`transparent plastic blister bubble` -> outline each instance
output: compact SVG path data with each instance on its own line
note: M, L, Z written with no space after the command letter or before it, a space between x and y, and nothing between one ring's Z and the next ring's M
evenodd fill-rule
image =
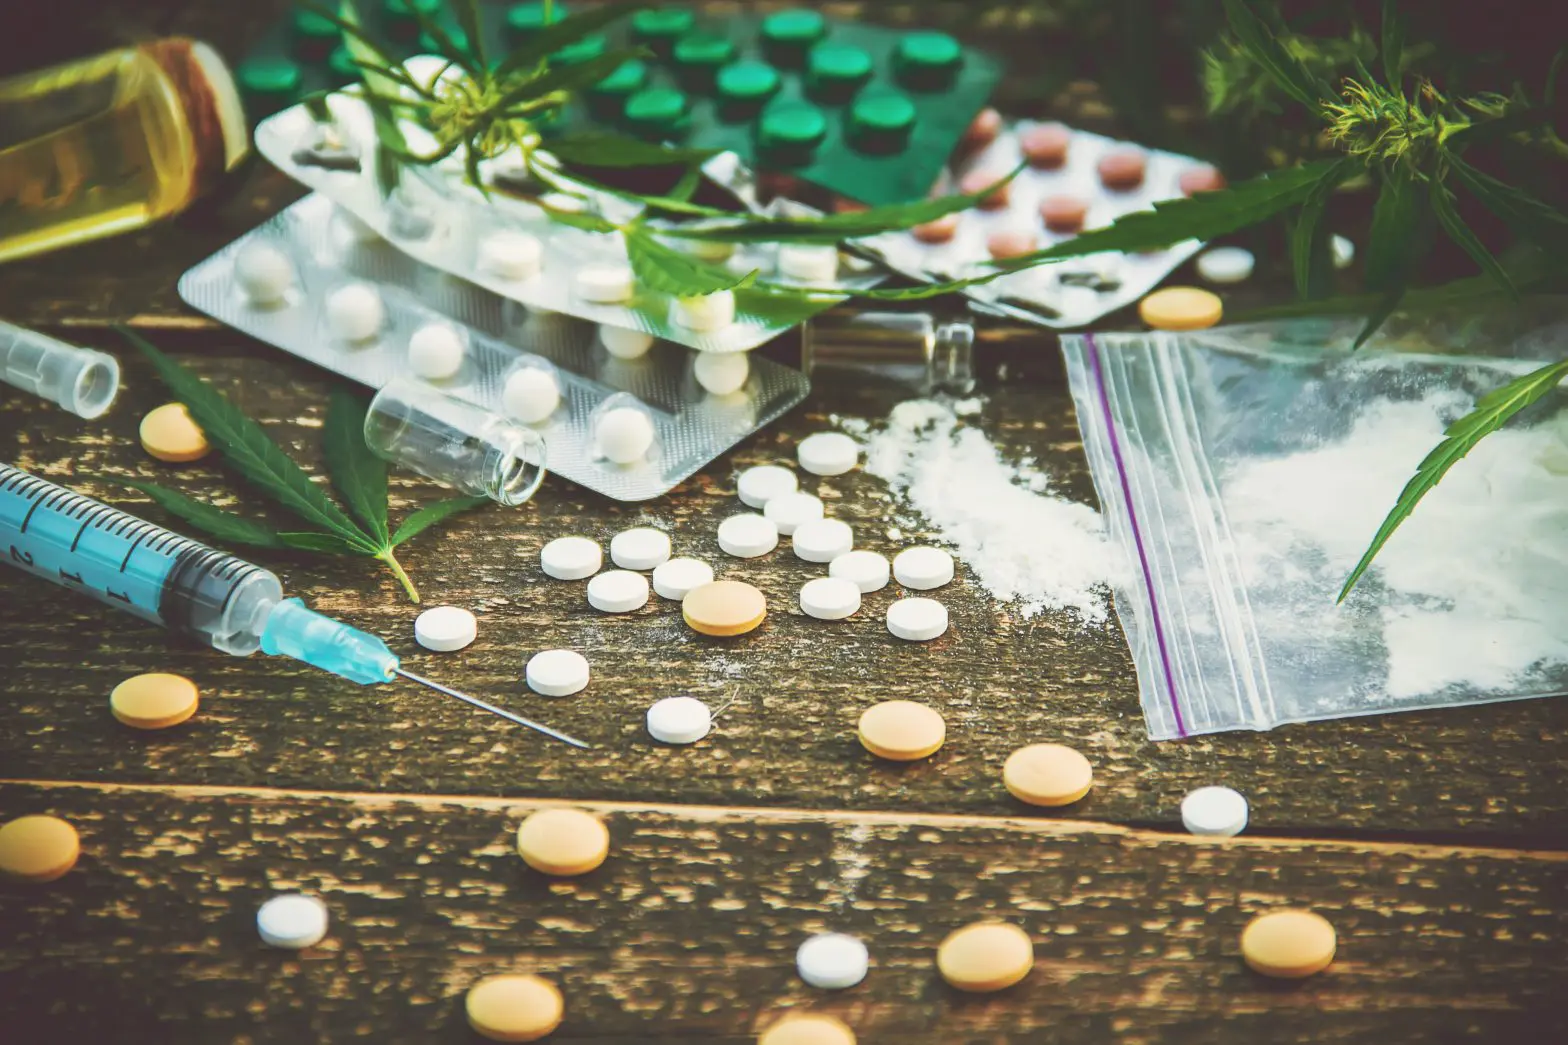
M548 469L608 497L635 502L660 495L805 398L810 386L802 374L775 362L747 356L747 378L736 391L721 396L707 392L694 374L695 352L661 340L633 358L620 358L605 349L596 325L564 314L534 310L423 264L378 238L366 238L355 219L321 195L308 196L188 271L179 282L180 295L192 306L231 326L373 389L417 373L410 349L429 356L422 387L479 408L494 418L527 425L544 439ZM609 460L596 444L595 417L611 401L642 411L653 432L644 454L623 464ZM265 286L288 283L282 294L265 293L261 302L238 283L237 259L256 256L287 259L286 273Z
M691 321L691 312L671 295L634 279L622 236L567 226L531 200L512 196L498 188L516 180L517 157L505 156L481 163L481 175L493 189L487 199L463 181L462 163L449 160L430 168L404 167L396 176L397 185L384 193L375 170L374 129L368 109L356 95L338 92L327 99L337 138L364 158L355 168L309 162L308 146L324 133L313 115L300 105L261 121L254 134L258 150L285 173L341 205L359 221L420 262L471 281L496 294L534 308L557 311L711 352L738 352L753 349L842 300L836 295L783 295L755 287L734 290L730 321ZM739 277L757 269L767 279L800 285L805 282L780 273L778 251L774 245L739 244L722 259L715 255L722 249L672 236L661 241L677 250L707 256ZM885 275L866 260L841 253L834 278L811 286L870 287ZM547 201L564 209L587 207L619 222L637 213L625 200L588 192L588 199L546 194ZM413 150L426 151L434 142L414 140L417 128L408 127ZM696 306L705 318L713 306Z
M1208 165L1189 157L1140 147L1084 131L1072 130L1064 162L1056 170L1025 166L1007 187L1007 205L996 209L972 208L957 214L950 240L938 243L923 242L914 231L891 232L855 241L855 246L896 271L923 280L960 278L983 274L992 258L988 241L999 232L1032 237L1032 249L1044 249L1073 238L1073 233L1048 230L1039 208L1050 197L1066 197L1087 204L1083 229L1103 227L1126 213L1151 208L1154 202L1183 196L1180 180L1184 172L1206 170ZM989 311L1056 328L1081 327L1142 298L1204 244L1186 240L1163 250L1144 254L1109 252L1037 266L962 291ZM942 188L952 192L973 172L989 173L999 180L1025 161L1018 136L1037 124L1022 121L1005 129L996 140L958 165ZM1101 158L1112 151L1133 150L1146 160L1142 183L1126 192L1104 188L1097 169Z

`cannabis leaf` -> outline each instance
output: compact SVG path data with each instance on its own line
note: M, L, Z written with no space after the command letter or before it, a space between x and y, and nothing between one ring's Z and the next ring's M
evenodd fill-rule
M739 275L724 266L707 263L659 242L644 226L633 226L623 230L630 264L638 280L651 289L681 296L700 296L748 286L756 281L758 270Z
M544 147L564 163L603 167L628 167L701 164L722 150L668 146L617 134L594 132L549 138Z
M1266 70L1281 88L1302 104L1315 110L1325 98L1331 95L1328 87L1282 44L1276 35L1250 8L1247 0L1223 0L1231 29L1241 47L1261 66Z
M1404 489L1340 592L1339 601L1344 600L1398 527L1413 511L1422 498L1442 479L1448 470L1468 453L1484 437L1499 428L1521 411L1539 400L1568 377L1568 359L1544 366L1484 395L1470 413L1452 423L1446 430L1444 440L1428 454Z
M363 437L366 408L363 399L338 390L330 399L323 435L323 451L332 484L354 515L351 519L260 427L211 386L128 328L116 328L149 359L160 377L232 468L315 530L279 532L243 516L199 502L179 492L141 480L118 480L125 485L144 492L169 513L220 539L264 547L369 556L385 563L414 602L419 603L418 592L394 554L395 547L453 514L486 503L486 497L455 497L431 504L408 516L393 534L387 518L387 465L370 451Z
M1318 296L1314 291L1314 245L1321 251L1325 237L1318 235L1318 226L1330 195L1338 185L1358 170L1360 165L1346 157L1337 161L1326 170L1310 191L1303 202L1291 234L1291 255L1295 284L1298 295L1303 298Z

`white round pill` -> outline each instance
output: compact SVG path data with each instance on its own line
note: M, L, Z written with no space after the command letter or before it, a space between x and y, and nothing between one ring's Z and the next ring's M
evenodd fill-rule
M1337 234L1332 236L1330 244L1333 267L1339 269L1346 269L1353 263L1355 255L1355 244L1348 238Z
M831 245L783 244L778 248L777 267L780 276L808 283L828 283L834 281L838 274L839 255L836 247Z
M825 510L822 500L813 495L802 492L793 492L780 495L769 500L764 509L765 516L776 525L780 534L792 536L800 525L824 518Z
M490 234L481 241L479 248L479 264L481 268L507 280L525 280L537 275L541 268L543 249L540 240L533 235L516 230L503 229Z
M892 571L896 580L904 587L919 590L935 589L948 583L954 578L954 560L948 552L934 547L914 547L901 552L892 559Z
M602 567L602 550L594 540L580 536L568 536L555 539L545 544L540 553L541 568L546 575L560 580L579 580L594 575Z
M587 598L591 607L607 613L625 613L639 610L649 602L650 587L648 579L640 573L624 570L613 570L594 576L587 585Z
M275 305L282 301L293 286L296 278L294 266L289 256L282 250L270 243L259 240L251 240L237 252L234 261L234 278L251 303L258 306Z
M638 527L616 534L610 542L610 553L612 561L622 569L642 571L651 570L670 558L671 544L668 534L651 527Z
M799 605L803 612L815 618L826 620L841 620L857 612L861 604L861 591L854 582L841 578L825 577L810 580L799 591Z
M945 606L933 599L921 597L910 597L897 600L887 610L886 621L889 632L896 637L909 641L927 641L937 638L946 631L948 624L948 613Z
M573 650L553 649L539 652L530 658L525 669L525 680L530 689L544 696L566 696L575 694L586 688L590 678L590 669L586 658Z
M330 293L325 303L327 324L332 334L345 341L360 342L374 337L381 329L385 319L385 311L381 296L374 288L365 284L355 283L339 287Z
M696 332L711 332L726 328L735 320L735 300L733 291L721 290L711 294L672 298L670 308L670 321L674 324Z
M774 550L779 543L779 528L770 520L753 512L728 517L719 524L717 535L719 546L725 553L742 558L752 558L764 555Z
M273 897L262 904L257 913L257 928L262 941L272 947L288 949L304 949L319 943L327 933L329 918L326 906L317 898L300 894L286 894Z
M829 563L835 558L852 550L853 544L853 531L849 525L837 519L818 519L803 523L797 527L792 535L792 547L797 557L808 562Z
M743 503L754 508L764 508L769 501L777 497L796 492L798 488L798 481L794 473L787 468L775 465L753 466L741 472L737 481L738 496Z
M437 322L423 325L410 337L408 347L408 359L410 367L416 376L427 379L437 380L451 377L461 368L466 351L464 341L458 331L448 324Z
M577 295L584 300L592 303L613 304L625 302L632 297L634 289L634 278L632 270L628 266L616 264L587 265L577 271L574 281Z
M652 572L652 586L655 593L665 599L680 601L693 589L714 581L714 570L707 563L691 558L674 558L658 565Z
M831 560L829 566L829 576L853 581L862 594L874 592L886 586L891 576L891 567L887 558L879 553L861 550L848 552Z
M548 418L559 406L561 398L559 385L555 374L545 367L525 365L508 375L502 394L502 406L508 415L525 424L536 424Z
M1255 257L1251 252L1239 247L1217 247L1201 253L1196 260L1197 271L1204 280L1214 284L1232 284L1244 281L1252 275L1255 265Z
M419 644L430 650L445 652L460 650L474 641L477 633L477 622L473 613L460 607L450 606L442 606L423 610L415 620L415 638Z
M797 448L798 461L806 471L823 476L833 476L845 473L854 468L858 459L859 447L850 437L841 433L815 433L801 441Z
M839 933L825 933L813 936L804 941L797 950L796 961L799 975L808 985L822 989L838 990L854 986L863 980L868 971L869 955L866 945L856 937Z
M639 358L647 353L655 340L652 334L639 330L600 324L598 328L598 337L608 353L615 358L628 360Z
M599 417L595 430L595 443L601 455L616 464L628 464L640 461L646 456L654 441L654 428L651 420L645 412L634 407L615 407Z
M1239 834L1247 825L1249 810L1246 798L1231 788L1220 786L1205 786L1190 792L1181 802L1181 815L1184 826L1192 834L1201 836L1228 837Z
M694 362L694 376L704 390L714 395L729 395L739 390L745 385L750 373L749 355L745 352L718 353L714 352L699 352Z
M646 718L647 731L657 741L667 744L690 744L702 739L710 732L712 723L711 712L705 703L693 697L680 696L661 699L649 708Z

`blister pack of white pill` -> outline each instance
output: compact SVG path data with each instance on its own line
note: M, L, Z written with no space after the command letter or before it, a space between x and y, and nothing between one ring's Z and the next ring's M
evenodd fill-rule
M304 105L287 109L261 122L254 133L258 150L285 173L344 207L397 247L427 265L463 277L496 294L537 309L546 309L645 333L707 352L739 352L755 348L842 300L839 296L783 294L755 286L682 299L637 280L623 236L565 225L533 200L493 190L487 199L465 182L458 157L429 168L403 167L396 191L384 192L375 173L373 120L363 101L353 92L339 92L326 99L333 123L324 126ZM757 270L766 282L805 287L869 287L885 279L885 273L865 259L827 247L709 244L669 236L660 242L741 276ZM561 211L585 207L619 223L637 214L627 201L585 189L580 197L551 192L544 200ZM499 190L521 171L516 157L505 155L481 163L481 178ZM411 144L416 152L434 149L434 139ZM416 58L408 65L416 77L424 66ZM331 134L330 150L322 151L322 134ZM407 124L410 136L424 132ZM345 162L323 161L323 154Z
M1217 171L1197 159L1142 147L1061 125L1023 121L1000 130L995 139L963 159L945 177L942 191L978 192L1027 162L1020 174L981 205L909 231L887 233L857 241L855 246L893 269L916 279L952 279L984 274L989 261L1022 255L1069 240L1080 231L1102 227L1129 212L1151 208L1153 203L1217 186ZM1110 312L1140 300L1184 260L1203 247L1199 241L1186 241L1150 254L1110 252L1044 264L963 291L987 310L1055 328L1086 326Z
M710 355L658 340L640 331L596 325L564 314L538 311L416 262L321 194L306 197L192 268L179 281L179 293L194 309L375 390L395 378L414 377L451 397L528 426L544 438L546 467L574 482L618 500L637 501L660 495L804 399L810 384L799 371L750 354Z

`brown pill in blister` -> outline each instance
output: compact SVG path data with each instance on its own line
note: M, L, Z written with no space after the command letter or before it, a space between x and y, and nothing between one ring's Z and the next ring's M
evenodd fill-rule
M1003 176L990 171L980 170L972 170L961 177L958 190L965 195L973 195L991 189L990 193L975 204L983 210L999 210L1007 208L1010 198L1010 184L1002 180Z
M1126 148L1109 150L1098 160L1097 169L1102 185L1109 190L1126 191L1137 188L1143 183L1147 164L1146 156L1141 150Z
M1184 196L1191 196L1201 192L1210 192L1224 189L1227 183L1222 173L1215 167L1205 165L1184 170L1180 175L1178 181L1179 188Z
M1088 203L1078 197L1062 195L1045 197L1040 206L1040 214L1047 229L1054 233L1065 234L1077 233L1083 229L1088 210Z
M1032 125L1020 131L1018 138L1020 150L1031 167L1038 169L1057 169L1063 166L1067 158L1072 135L1070 129L1058 123Z
M832 201L832 209L834 213L858 213L870 209L868 205L859 201L837 194Z
M950 242L954 237L960 224L960 213L951 213L928 222L913 227L911 231L915 238L921 242L929 244L938 244Z
M960 150L966 152L975 151L988 145L999 136L1003 123L1001 115L996 109L988 107L981 110L974 118L966 129L960 141Z
M987 240L987 248L992 258L997 259L1015 258L1033 252L1037 244L1035 233L1028 229L1003 229L991 233Z

